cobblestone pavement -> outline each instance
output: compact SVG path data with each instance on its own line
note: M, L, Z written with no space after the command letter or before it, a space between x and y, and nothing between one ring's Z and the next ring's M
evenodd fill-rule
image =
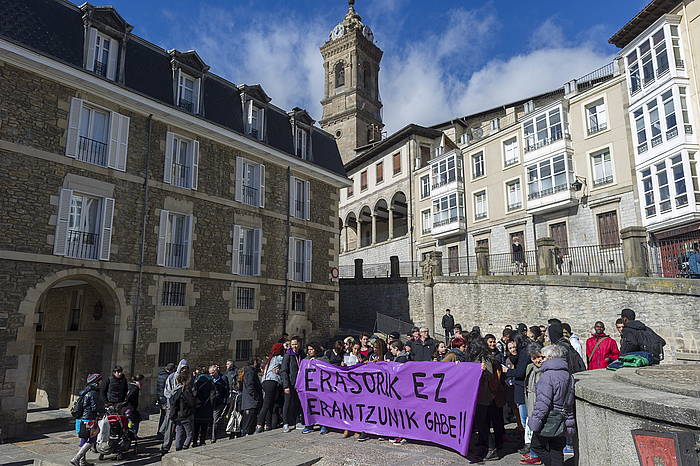
M453 451L430 444L411 442L398 446L385 441L374 439L364 442L359 442L354 438L344 439L339 431L322 436L317 432L305 435L298 430L285 434L278 430L268 432L250 437L246 448L274 449L275 443L296 451L315 454L322 458L317 464L321 466L336 466L408 464L436 466L466 464L466 460ZM0 445L0 464L22 465L33 464L34 460L42 460L41 465L67 464L77 449L77 437L67 424L71 421L66 420L64 425L52 432L33 432L29 439L7 444ZM117 461L111 456L100 462L94 452L88 453L88 460L99 465L121 465L160 464L159 442L154 436L157 429L157 416L141 423L140 430L141 439L136 455L132 452L121 461ZM514 443L506 443L507 455L500 460L485 463L496 465L518 465L520 457ZM217 450L222 448L230 452L231 464L242 464L235 460L238 440L223 439L216 443ZM506 433L514 434L512 427Z

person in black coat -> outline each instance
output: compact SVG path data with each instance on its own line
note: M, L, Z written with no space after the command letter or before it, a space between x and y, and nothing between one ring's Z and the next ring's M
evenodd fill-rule
M434 339L430 337L428 328L423 326L420 330L420 337L417 339L410 342L412 356L412 360L417 361L431 361L436 345L436 343Z
M295 384L299 369L300 362L304 357L301 353L301 337L295 336L290 341L290 347L285 354L280 371L285 401L284 400L283 415L284 421L283 432L288 432L296 428L298 418L301 413L301 406L299 398L295 388Z
M189 372L184 372L177 375L177 380L180 385L171 398L170 420L175 424L175 441L176 451L183 449L188 449L192 441L193 435L193 424L194 414L197 404L197 400L194 395L192 389L192 380Z
M586 370L585 363L579 354L572 346L568 338L564 336L562 325L557 323L552 323L547 330L547 334L551 343L563 347L565 351L565 356L568 366L570 374L581 372Z
M174 372L175 368L175 363L168 363L165 367L161 369L156 381L156 389L157 403L160 410L160 414L158 428L158 437L162 439L162 433L160 433L162 425L165 420L168 406L168 401L164 394L165 384L170 374Z
M105 382L103 390L103 396L106 403L113 404L122 403L126 398L128 388L127 380L123 372L123 368L120 366L114 366L113 373Z
M451 314L451 309L446 309L441 321L441 325L445 332L445 341L447 345L449 343L450 339L453 335L454 327L455 325L454 318Z
M243 387L241 405L241 409L243 416L241 424L241 436L254 434L256 425L257 413L261 406L263 397L262 386L258 375L260 368L260 362L258 358L254 358L243 370Z
M193 391L197 401L197 407L194 414L194 420L193 447L205 445L205 441L209 427L212 423L213 417L213 399L216 395L215 387L212 378L209 374L199 374L194 382Z
M142 374L138 374L132 377L131 381L128 385L127 394L123 403L124 411L133 425L130 429L134 436L138 436L139 425L142 419L139 410L139 398L141 386L144 377Z
M217 431L223 420L230 389L228 378L221 373L218 365L213 365L209 367L209 373L212 378L216 392L212 398L213 410L213 414L211 434L211 439L212 443L215 443L217 439Z

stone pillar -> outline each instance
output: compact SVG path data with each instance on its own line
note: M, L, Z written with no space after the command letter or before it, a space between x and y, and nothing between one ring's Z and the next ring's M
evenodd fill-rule
M377 242L377 230L376 226L377 222L377 215L376 213L372 215L372 223L371 240L371 244L376 244Z
M390 256L390 277L400 277L399 262L399 257L397 256Z
M356 248L354 249L358 249L362 247L362 222L361 222L358 217L357 224L357 235Z
M538 269L537 271L538 275L553 275L557 274L554 252L555 240L550 237L541 237L543 238L538 238L536 242Z
M354 260L355 270L354 274L354 278L363 278L363 259L359 258Z
M645 228L640 226L632 226L622 229L620 232L622 243L625 272L625 277L639 277L648 276L649 269L648 264L648 259L646 246L647 236L647 232Z
M442 253L434 251L429 253L425 260L421 262L423 272L424 286L424 294L423 307L425 327L429 329L431 336L435 336L435 324L433 292L434 280L434 276L442 276Z
M388 226L389 232L388 239L392 239L394 237L393 232L393 209L389 207L388 214L389 212L388 221Z
M489 275L489 250L488 246L479 245L475 247L475 251L477 268L477 276Z

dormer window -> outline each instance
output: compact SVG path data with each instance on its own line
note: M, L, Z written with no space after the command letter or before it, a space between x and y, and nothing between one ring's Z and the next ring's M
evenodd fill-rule
M250 99L247 103L247 110L246 133L259 140L263 140L264 132L264 108Z
M200 80L193 77L181 71L180 70L178 82L177 106L188 112L198 113L199 87Z
M93 27L88 28L88 46L85 67L90 71L111 80L115 80L117 72L117 58L119 50L119 42L115 39L108 36L99 31Z
M308 160L310 153L310 131L306 128L298 126L295 129L295 150L297 156L304 160Z

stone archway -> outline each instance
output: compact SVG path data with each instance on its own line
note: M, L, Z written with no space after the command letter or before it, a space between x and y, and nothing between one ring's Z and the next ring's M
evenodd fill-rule
M14 385L13 394L3 398L0 412L9 435L20 435L26 430L27 406L30 398L51 409L69 406L78 390L82 388L85 372L99 372L108 374L114 364L126 365L129 355L118 350L130 341L131 332L127 330L126 322L131 306L127 305L124 291L108 276L91 269L75 268L62 270L48 275L28 290L18 309L19 314L24 316L23 325L17 329L16 340L7 344L7 356L16 358L18 367L6 371L5 383ZM77 306L78 313L73 312L72 306ZM59 316L59 309L66 312Z

